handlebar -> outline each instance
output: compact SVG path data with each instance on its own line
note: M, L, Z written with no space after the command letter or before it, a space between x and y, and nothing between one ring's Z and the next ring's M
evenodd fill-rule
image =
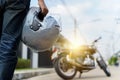
M93 41L93 44L97 42L101 39L103 38L101 37L97 38L97 39Z

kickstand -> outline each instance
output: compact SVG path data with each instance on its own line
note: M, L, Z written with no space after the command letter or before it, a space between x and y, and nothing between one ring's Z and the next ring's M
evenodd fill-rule
M82 72L79 72L79 78L81 78Z

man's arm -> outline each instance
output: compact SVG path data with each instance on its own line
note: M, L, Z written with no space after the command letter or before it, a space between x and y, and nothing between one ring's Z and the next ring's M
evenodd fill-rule
M45 0L38 0L38 3L42 11L42 13L45 17L47 15L48 11L48 9L44 1Z

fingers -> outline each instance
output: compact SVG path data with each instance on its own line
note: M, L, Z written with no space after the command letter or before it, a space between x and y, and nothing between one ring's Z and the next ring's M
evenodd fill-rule
M37 16L40 21L43 21L45 16L42 12L41 10L38 14L38 16Z
M41 11L44 16L46 16L48 13L49 12L47 8L46 7L42 7L44 8L41 8Z

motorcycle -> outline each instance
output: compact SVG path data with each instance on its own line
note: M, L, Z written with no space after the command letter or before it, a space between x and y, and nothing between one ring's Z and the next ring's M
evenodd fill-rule
M69 79L73 79L78 71L79 73L80 71L80 76L78 77L81 77L81 75L83 72L87 72L96 68L98 66L96 65L97 63L99 67L103 70L106 75L106 76L110 77L111 75L110 71L107 64L106 63L101 54L95 45L95 43L99 42L97 41L101 39L101 37L99 37L99 38L93 41L91 45L83 45L75 49L69 49L65 50L60 48L55 48L55 49L51 57L52 60L54 65L54 68L57 74L62 78L66 80ZM94 54L98 54L100 56L96 57L94 56Z

